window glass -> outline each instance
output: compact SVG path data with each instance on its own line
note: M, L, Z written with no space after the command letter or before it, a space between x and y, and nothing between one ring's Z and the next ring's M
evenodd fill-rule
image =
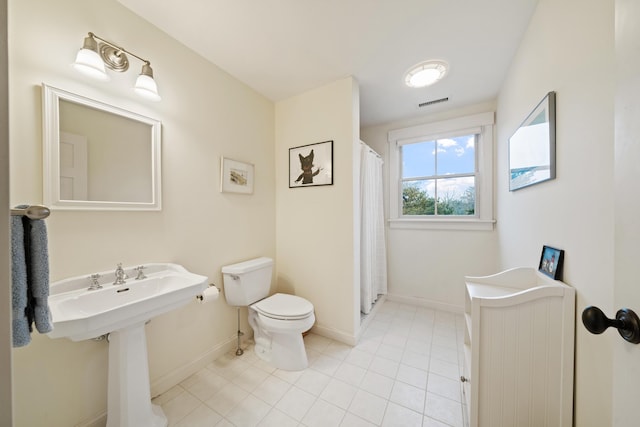
M435 148L436 144L435 141L428 141L411 144L408 144L401 147L403 163L402 164L402 178L404 179L408 178L432 176L435 175L435 167L436 163Z
M468 135L460 137L441 139L437 141L438 152L437 175L444 175L466 173L475 173L475 135Z
M448 138L443 138L436 141L426 141L401 145L402 167L402 216L430 216L434 215L461 216L474 216L476 212L476 148L477 134Z

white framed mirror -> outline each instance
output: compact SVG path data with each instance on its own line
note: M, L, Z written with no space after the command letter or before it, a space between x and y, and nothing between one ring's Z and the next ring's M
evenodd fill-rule
M43 84L43 183L44 203L54 209L81 210L161 210L161 122L137 113Z

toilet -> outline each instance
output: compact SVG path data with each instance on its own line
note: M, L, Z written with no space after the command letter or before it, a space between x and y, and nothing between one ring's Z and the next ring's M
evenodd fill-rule
M228 304L234 306L248 306L248 321L254 332L255 348L256 355L272 366L282 370L293 371L305 369L308 364L302 333L308 331L313 325L315 321L314 308L311 302L301 297L280 293L269 296L273 266L273 259L262 257L222 267L225 298Z

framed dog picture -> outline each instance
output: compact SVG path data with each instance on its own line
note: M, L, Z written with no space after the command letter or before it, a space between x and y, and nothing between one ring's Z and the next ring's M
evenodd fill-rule
M543 246L542 252L539 265L539 271L545 274L555 280L561 280L562 269L564 254L563 250L558 249L547 246Z
M332 172L333 158L333 140L291 148L289 150L289 188L308 187L314 186L333 185L333 176Z

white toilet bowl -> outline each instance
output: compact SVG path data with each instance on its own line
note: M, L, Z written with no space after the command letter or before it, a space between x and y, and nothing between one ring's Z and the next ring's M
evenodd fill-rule
M259 301L249 306L249 323L254 331L255 349L255 354L266 362L279 369L293 371L305 369L308 364L302 333L310 329L315 321L313 306L310 302L303 298L292 295L278 293Z

